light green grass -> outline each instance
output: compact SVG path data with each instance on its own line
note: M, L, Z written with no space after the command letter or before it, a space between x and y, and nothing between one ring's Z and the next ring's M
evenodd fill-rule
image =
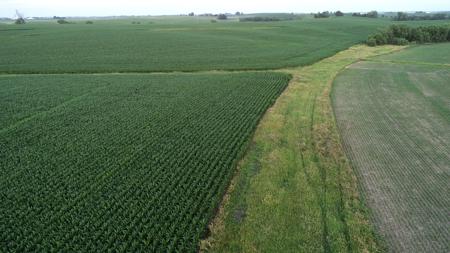
M236 175L219 215L210 227L213 236L202 242L202 249L207 252L378 252L382 249L369 222L367 214L359 196L355 176L342 151L334 120L329 97L331 83L337 73L343 68L359 59L393 51L399 48L391 47L372 48L357 46L308 67L286 70L293 75L293 80L274 106L268 111L257 130L250 149L240 164Z
M449 225L450 191L450 67L423 65L424 62L448 62L439 55L449 55L447 48L450 44L416 47L376 59L402 61L403 64L371 62L361 62L353 65L344 71L334 82L333 103L346 152L357 172L367 202L373 211L373 219L379 232L384 236L390 252L450 252L450 229ZM421 63L419 64L404 64L405 61Z

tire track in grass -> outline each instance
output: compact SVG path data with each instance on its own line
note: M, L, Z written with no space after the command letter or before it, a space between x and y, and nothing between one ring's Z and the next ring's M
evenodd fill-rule
M236 186L243 182L248 194L240 194L240 188L235 188L229 193L222 211L211 226L212 236L202 243L202 251L209 252L379 252L382 248L367 219L364 207L358 195L357 185L353 173L342 152L330 102L329 91L335 75L344 67L362 58L401 49L403 47L387 47L377 48L355 47L308 67L284 70L294 76L291 83L263 119L254 137L254 144L245 157L234 180ZM247 218L237 224L233 221L233 213L236 203L247 203ZM276 182L286 174L290 175L289 170L295 172L293 183L289 188L279 187ZM250 164L255 158L263 164L258 174L249 176ZM279 216L286 209L290 211L288 215ZM290 152L299 153L294 156Z
M320 187L315 187L313 182L312 177L306 168L305 163L305 159L302 151L300 154L304 173L307 183L314 193L316 201L320 208L320 212L322 227L322 244L324 252L328 253L331 252L331 248L329 240L329 236L327 216L327 211L326 202L327 196L326 171L324 167L320 164L320 160L317 155L317 153L313 153L311 163L316 165L319 171L320 175ZM314 140L314 121L315 111L317 100L317 94L311 94L310 92L311 102L308 104L311 104L310 119L310 123L307 144L310 146L309 149L315 149L316 144Z

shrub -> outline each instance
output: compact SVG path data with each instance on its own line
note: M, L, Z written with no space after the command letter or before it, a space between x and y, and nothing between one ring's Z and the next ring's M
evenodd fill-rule
M378 33L374 35L374 39L376 40L376 44L378 45L382 45L387 44L391 36L387 33L379 32L381 33Z
M227 20L228 19L227 15L223 14L219 14L217 18L219 20Z
M429 28L431 29L429 30L431 38L433 42L443 42L447 41L448 33L449 33L449 29L445 27L434 26Z
M390 31L391 30L393 37L400 38L408 38L411 33L410 29L408 26L404 25L396 25L391 27Z
M424 13L423 12L419 12L415 14L411 15L409 15L406 13L402 12L398 12L396 17L393 17L393 20L396 21L406 21L425 20L441 20L450 19L450 15L449 17L446 13L438 13L431 15L424 15Z
M395 45L405 45L409 44L409 41L407 39L398 37L394 37L392 41L392 44Z
M365 15L369 18L378 18L378 12L376 11L371 11Z
M403 21L408 19L409 18L407 13L402 12L398 12L397 15L397 17L392 18L397 21Z
M393 25L384 31L380 31L375 34L369 36L366 42L369 46L389 44L400 45L404 45L410 42L425 43L436 43L450 41L450 27L446 26L428 26L413 28L411 28L405 25Z
M15 24L21 25L19 24L25 24L26 23L24 18L20 17L21 18L17 18L15 21Z
M320 12L316 14L314 14L314 18L326 18L330 17L330 13L327 11L323 12Z
M416 32L412 37L416 39L413 41L417 41L419 43L427 43L431 42L431 38L430 34L427 30L420 28L419 28L415 30Z
M93 21L86 21L86 24L93 24Z
M377 42L375 38L373 37L369 37L366 43L367 45L372 47L377 46Z
M64 19L58 19L57 22L59 24L69 24L69 22Z
M369 12L365 14L357 13L353 13L352 16L357 17L363 17L374 18L378 18L378 12L376 11L373 11Z

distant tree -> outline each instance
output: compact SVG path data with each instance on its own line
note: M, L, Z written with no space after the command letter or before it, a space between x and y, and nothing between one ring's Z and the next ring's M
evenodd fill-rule
M226 14L219 14L217 17L218 20L227 20L228 18Z
M406 13L402 12L398 12L397 15L398 16L393 17L393 20L396 21L405 21L424 20L442 20L449 19L450 17L445 13L436 13L432 15L425 15L425 13L421 12L417 12L414 14L410 15Z
M240 16L241 15L241 11L240 13L239 11L235 13L236 16Z
M408 19L408 14L403 12L398 12L396 18L395 16L394 20L399 21L404 21Z
M381 31L369 36L366 42L369 46L373 46L389 44L398 45L405 45L411 42L422 43L438 43L443 42L450 41L450 27L445 25L437 26L430 26L416 27L412 28L408 26L404 25L391 25L388 29Z
M373 18L378 18L378 12L376 11L371 11L366 14L368 16L366 17Z
M357 13L353 13L352 16L357 17L363 17L374 18L378 18L378 12L376 11L371 11L365 14Z
M431 20L441 20L448 19L448 18L447 14L443 13L438 13L436 14L435 14L431 16Z
M196 13L192 12L187 15L189 16L195 16L195 14Z
M340 16L344 16L344 13L340 11L337 11L335 14L335 16L340 17Z
M24 18L24 15L22 14L17 10L16 11L16 17L15 24L21 25L19 24L25 24L26 22Z
M86 21L86 24L93 24L93 21Z
M63 19L58 19L57 22L59 24L69 24L69 22L67 20Z
M328 11L324 11L326 12L320 12L316 14L314 14L314 18L326 18L330 17L330 12Z
M377 46L377 40L373 37L369 37L367 41L366 42L366 43L368 46L373 47Z
M26 23L25 19L21 18L17 18L15 21L15 24L21 25L19 24L25 24Z

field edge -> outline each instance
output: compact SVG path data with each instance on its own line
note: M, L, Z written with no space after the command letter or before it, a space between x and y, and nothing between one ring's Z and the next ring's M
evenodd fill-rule
M384 247L381 239L375 232L370 222L365 205L359 194L359 189L354 172L343 151L331 103L331 90L333 81L340 71L349 65L360 60L400 50L404 48L390 46L374 48L359 45L340 52L334 56L322 60L310 66L295 68L289 68L277 71L291 74L292 78L288 86L275 103L262 118L242 159L238 164L233 178L225 194L216 216L209 225L210 236L200 242L200 252L225 252L232 249L248 250L246 240L253 240L245 236L240 238L241 225L233 221L236 207L246 202L246 194L259 171L251 171L252 162L263 159L267 154L260 145L265 142L269 146L278 140L264 140L264 133L269 131L268 126L284 103L292 103L296 96L294 86L319 84L319 88L314 91L313 109L316 105L319 109L313 110L309 123L311 127L311 137L299 136L310 140L302 140L310 143L306 150L298 150L306 156L312 155L312 160L318 159L319 167L329 169L337 165L338 170L344 169L345 179L348 184L342 185L340 181L343 176L338 174L337 185L331 184L332 188L338 191L341 197L338 201L345 210L356 205L356 218L350 222L360 222L363 229L351 232L348 227L347 216L352 214L345 211L340 216L344 224L343 236L347 242L343 244L347 251L378 252L382 251ZM325 237L324 250L332 246ZM325 85L322 76L325 69L327 75ZM324 187L326 193L328 182L316 187ZM366 238L358 238L358 232L362 232ZM251 252L258 251L254 244ZM327 71L328 65L333 65L332 69ZM330 139L333 147L329 149ZM305 157L301 153L302 161ZM328 206L326 198L324 204ZM274 131L281 131L279 128ZM313 117L317 117L316 122Z
M432 178L440 178L444 175L436 176L433 166L424 165L424 160L431 158L434 164L445 164L438 155L438 148L446 145L432 143L417 129L441 132L440 136L445 140L445 130L434 119L445 119L448 113L437 117L442 111L425 105L435 106L433 102L428 101L424 103L420 98L437 100L439 96L445 97L448 92L440 86L438 95L428 96L424 90L433 85L445 84L445 77L437 75L432 79L417 78L423 74L429 78L430 73L448 75L449 65L422 61L412 61L384 60L384 56L356 62L339 74L333 85L332 98L334 112L341 138L341 142L358 179L362 199L368 208L370 220L383 240L388 251L403 252L421 252L429 250L436 252L446 251L445 230L439 231L441 222L436 222L445 215L440 214L436 206L445 206L445 198L438 198L437 202L425 202L441 194L445 184ZM417 50L419 46L412 46L398 54L411 54L410 50ZM417 96L412 96L415 87L423 85L423 90L417 89ZM417 123L417 121L426 122L431 130ZM406 172L415 175L417 181L406 176ZM375 97L367 102L362 98L368 96ZM420 198L422 191L426 191L427 198ZM363 138L367 138L368 142L356 143ZM410 211L420 209L411 206L427 207L419 211ZM404 192L395 186L403 185ZM403 106L392 106L392 101ZM407 195L412 188L415 194ZM409 210L403 213L394 209ZM396 54L388 54L387 58L396 56ZM379 157L388 158L389 163ZM383 182L389 182L389 186L383 185ZM383 147L382 149L370 148L369 147ZM357 106L358 110L349 109ZM399 171L406 171L399 176ZM422 110L417 114L418 107ZM417 113L413 117L410 113ZM381 112L378 116L375 112ZM378 119L371 115L377 115ZM391 145L397 145L394 149ZM410 78L414 76L418 79ZM426 185L431 181L431 185Z

